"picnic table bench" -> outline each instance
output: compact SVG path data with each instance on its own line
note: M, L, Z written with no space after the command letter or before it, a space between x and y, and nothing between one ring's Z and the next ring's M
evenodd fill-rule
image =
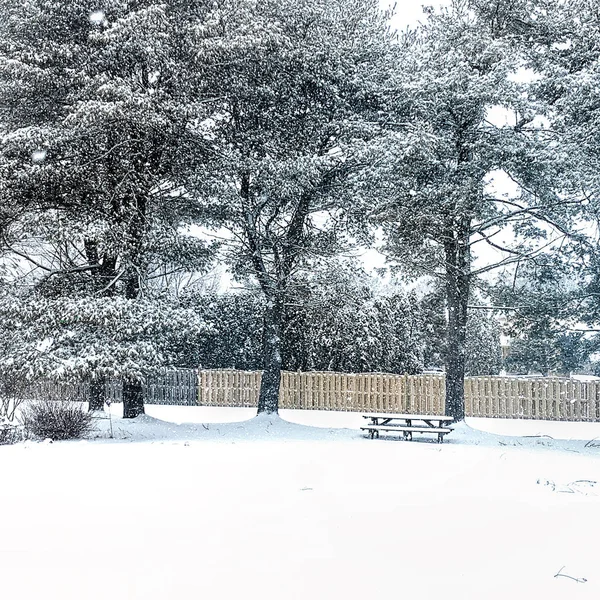
M375 435L379 438L380 431L398 431L402 432L406 440L412 440L412 433L432 433L437 434L439 443L443 443L443 437L452 431L452 428L448 425L454 420L453 417L433 415L393 414L374 413L372 414L364 414L362 417L371 421L360 429L368 432L372 440Z

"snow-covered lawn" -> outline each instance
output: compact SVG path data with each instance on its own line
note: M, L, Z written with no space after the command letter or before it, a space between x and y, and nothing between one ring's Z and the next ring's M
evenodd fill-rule
M97 440L57 443L28 443L0 448L0 598L57 600L310 599L396 598L525 599L600 599L600 448L588 441L600 435L600 425L474 421L458 427L442 446L427 440L365 439L357 429L361 415L282 411L282 416L296 424L267 417L244 422L254 410L149 406L149 416L126 422L114 417L114 436L128 441ZM509 433L550 437L504 437L481 430ZM107 434L109 422L102 420L97 435Z

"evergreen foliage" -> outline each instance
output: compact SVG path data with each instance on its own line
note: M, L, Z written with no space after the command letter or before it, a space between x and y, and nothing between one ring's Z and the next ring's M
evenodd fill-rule
M197 47L204 59L203 72L207 93L213 93L212 116L200 123L209 142L207 169L194 171L187 186L196 193L202 218L209 226L228 230L227 255L236 278L258 284L264 300L263 375L258 412L276 412L285 333L283 321L290 283L300 272L309 270L314 256L332 256L344 240L342 219L350 204L356 178L366 177L366 168L375 161L369 144L378 134L377 111L381 103L381 90L389 72L387 61L392 39L376 0L282 0L253 3L240 0L219 6L212 19L205 21L205 31L219 34Z
M126 416L135 416L144 410L139 398L143 373L157 364L168 365L163 336L165 324L182 327L176 307L156 289L156 277L166 272L203 269L208 255L205 242L185 234L183 227L191 222L193 210L180 188L181 167L192 159L182 152L196 134L187 128L192 119L186 91L195 86L184 65L193 59L188 41L194 20L204 16L202 4L178 2L163 6L152 2L108 2L99 13L85 0L50 2L43 0L20 3L0 2L0 121L4 134L0 140L0 195L8 205L21 207L21 219L8 221L3 239L10 255L18 257L34 271L19 282L36 291L4 295L7 330L19 340L6 364L50 377L63 373L100 379L107 374L118 374L129 381L124 398ZM32 326L25 334L10 326L21 319L31 312ZM130 403L129 389L136 399ZM102 408L101 398L94 408Z
M527 260L549 244L564 237L569 224L568 200L558 193L564 185L562 178L569 162L562 147L550 142L544 121L539 118L543 112L533 91L537 83L517 77L526 63L525 47L508 35L499 35L497 15L468 0L456 0L447 8L430 12L424 25L403 38L399 51L395 92L390 102L387 168L380 170L384 195L372 214L373 222L387 229L387 250L401 265L443 280L448 319L445 349L447 410L457 419L463 419L468 303L478 277L497 267ZM477 255L487 248L500 255L492 264L476 266ZM494 180L510 181L515 190L511 193L500 194Z

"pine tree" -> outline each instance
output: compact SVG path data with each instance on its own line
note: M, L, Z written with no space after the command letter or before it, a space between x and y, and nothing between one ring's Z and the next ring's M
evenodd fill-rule
M592 340L584 335L585 324L597 323L597 315L592 307L596 304L593 280L589 278L590 268L589 260L578 260L578 254L565 251L561 253L542 254L512 272L500 277L491 290L495 303L505 309L505 331L510 339L509 353L505 360L507 370L521 374L536 373L547 375L551 373L567 375L584 367L592 350Z
M175 2L165 5L148 1L106 2L102 12L85 0L51 2L43 0L16 3L6 0L0 3L3 19L0 25L0 121L5 132L0 143L1 194L7 203L26 205L26 210L17 227L19 234L10 244L11 252L26 259L43 277L32 281L40 295L55 298L48 310L56 309L56 323L61 312L86 297L105 316L124 299L133 312L116 311L113 326L124 331L135 328L141 310L149 310L147 301L157 295L151 278L169 270L202 268L206 258L205 245L182 232L182 225L191 222L191 209L186 195L181 192L180 171L198 160L184 151L197 136L190 128L190 106L186 103L195 84L186 67L193 61L190 40L197 20L205 18L203 3ZM140 368L123 369L120 374L125 377L124 416L132 418L143 412ZM93 408L101 408L101 398L96 397ZM97 379L101 372L90 372ZM114 366L119 364L116 352Z
M486 310L477 309L468 311L467 328L465 339L465 376L481 376L498 375L502 367L502 353L500 341L500 336L502 329L501 325L494 315Z
M262 335L263 321L262 317L263 309L259 290L231 290L221 294L195 289L185 290L181 298L183 306L192 310L202 322L206 324L206 329L202 335L195 337L187 347L181 350L185 356L185 365L191 368L220 369L260 370L262 366Z
M286 309L285 322L286 332L283 357L286 368L292 370L314 370L321 371L415 373L422 371L423 363L421 349L423 344L422 317L419 303L415 296L407 293L398 285L381 290L378 279L368 275L357 262L345 259L332 261L320 268L316 268L304 282L295 286Z
M521 82L517 76L524 63L522 48L510 37L496 35L497 21L473 10L474 4L468 0L455 0L449 8L430 13L424 26L404 38L398 61L397 91L388 118L390 159L379 175L383 198L372 214L375 223L383 225L388 235L388 252L399 261L412 266L414 273L432 275L444 282L448 321L446 337L446 411L460 421L464 416L464 385L468 300L476 278L495 267L527 259L553 240L566 234L569 213L562 210L567 201L556 193L555 184L560 184L566 159L549 137L540 115L540 110L529 92L532 82ZM476 268L472 266L480 247L487 246L503 254L498 263ZM514 182L515 192L507 195L498 194L491 183L494 177ZM511 235L505 236L507 228L513 229Z
M380 130L371 118L379 106L379 87L386 81L385 60L389 51L389 35L376 0L277 0L255 3L239 0L220 6L205 26L206 39L197 41L195 48L204 58L203 73L207 88L203 95L213 94L212 117L200 123L212 145L207 151L209 166L190 179L189 187L197 196L202 216L215 228L228 229L228 258L238 279L250 279L260 287L264 299L263 374L258 411L277 412L282 355L283 319L291 279L310 267L310 256L333 254L338 246L342 209L352 201L348 194L369 163L369 142Z
M282 350L282 366L285 370L318 371L415 373L422 369L421 349L423 336L421 311L418 300L398 287L379 289L378 280L368 275L356 261L336 260L313 266L310 274L291 282L284 310ZM183 297L184 306L195 311L207 329L187 348L188 365L206 368L232 368L258 371L262 365L262 341L264 310L259 289L243 289L220 294L188 291Z

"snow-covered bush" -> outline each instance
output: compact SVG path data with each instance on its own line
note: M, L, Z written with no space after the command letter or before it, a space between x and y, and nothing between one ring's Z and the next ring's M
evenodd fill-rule
M399 286L383 289L380 281L366 273L357 262L331 260L329 265L314 265L312 274L303 274L292 281L284 307L283 324L285 338L282 344L283 369L292 371L329 370L347 372L376 371L400 373L418 373L423 367L423 328L419 300ZM186 366L192 367L200 365L204 368L232 368L254 370L263 369L262 345L264 314L264 300L259 291L250 289L219 294L190 290L182 298L183 306L192 308L207 326L205 335L189 340Z
M23 409L21 419L26 432L33 437L44 439L49 438L53 440L62 440L80 438L91 431L93 426L93 414L87 411L85 406L81 403L67 400L38 400L30 403Z

